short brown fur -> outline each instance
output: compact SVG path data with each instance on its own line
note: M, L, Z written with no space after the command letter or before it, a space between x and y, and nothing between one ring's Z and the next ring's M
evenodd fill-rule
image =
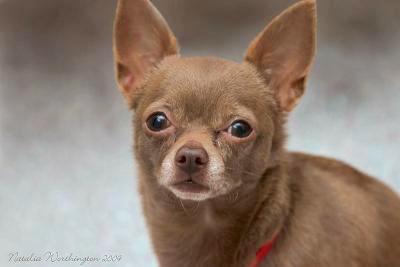
M288 112L292 110L303 93L315 50L315 2L311 0L301 1L278 16L253 40L246 53L245 62L241 64L221 59L208 57L181 58L175 37L163 18L148 0L119 0L115 26L114 47L118 83L130 107L135 110L134 124L135 128L134 149L139 169L139 183L143 209L156 255L161 267L199 266L248 267L259 246L278 233L278 237L271 252L261 265L271 267L336 267L340 266L363 267L400 266L400 200L398 195L380 182L341 162L331 159L289 152L284 147L286 138L285 123ZM207 186L208 191L203 194L175 190L173 182L178 182L177 165L171 160L180 147L195 143L211 158L206 171L198 173L197 182ZM247 121L252 128L252 132L244 138L232 137L231 126L238 119ZM148 123L151 116L162 112L170 122L159 132L149 129Z

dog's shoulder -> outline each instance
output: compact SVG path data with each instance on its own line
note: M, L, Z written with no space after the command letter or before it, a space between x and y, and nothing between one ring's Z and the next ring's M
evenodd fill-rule
M400 209L400 199L399 194L394 191L387 185L375 178L368 175L345 163L338 160L325 157L311 155L300 153L290 153L288 156L288 163L289 175L291 182L304 198L309 200L317 198L323 203L329 207L333 201L336 204L332 206L342 206L343 209L352 210L349 215L353 214L361 213L361 217L365 218L367 209L371 218L382 217L394 222L400 232L400 213L392 211Z
M353 167L348 164L336 159L325 157L295 152L291 152L288 156L289 173L295 177L306 177L317 183L317 180L328 180L328 182L334 182L341 183L367 190L385 187L381 182L374 178Z
M299 240L316 237L320 233L330 233L331 238L345 240L350 247L357 248L361 240L366 244L364 249L353 249L347 253L364 257L365 266L398 266L399 261L398 256L387 256L389 251L400 252L400 196L383 183L376 179L339 160L300 153L289 153L287 159L288 172L291 183L293 210L297 220L292 223L295 230L304 229L308 227L312 229L309 234L302 232ZM375 251L374 255L365 257L367 251ZM327 250L338 250L341 248L332 246ZM380 240L375 239L377 234ZM377 262L381 263L376 265L372 264ZM343 260L347 258L343 256Z

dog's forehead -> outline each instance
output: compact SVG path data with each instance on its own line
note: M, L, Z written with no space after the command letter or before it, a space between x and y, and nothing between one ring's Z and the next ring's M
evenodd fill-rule
M173 109L173 111L190 120L201 118L213 119L217 120L228 116L234 112L239 106L245 106L251 110L261 108L269 101L266 99L271 97L264 83L252 66L222 59L206 57L186 58L171 57L166 59L161 63L151 79L152 87L153 91L155 86L158 92L158 96Z
M175 86L186 85L186 90L190 89L195 90L211 88L218 90L232 91L237 88L249 83L253 83L259 80L253 68L247 65L223 59L211 57L193 57L189 58L169 57L162 62L159 67L160 73L163 77L164 81L167 85L171 85ZM230 89L225 87L227 85L234 86Z

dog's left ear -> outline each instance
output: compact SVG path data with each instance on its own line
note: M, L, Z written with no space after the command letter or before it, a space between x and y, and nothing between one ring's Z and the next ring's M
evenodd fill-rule
M316 11L316 5L315 0L303 0L289 8L273 20L251 43L246 53L245 60L255 65L265 79L269 86L275 90L278 101L282 109L287 112L292 110L304 92L306 79L311 66L315 51Z

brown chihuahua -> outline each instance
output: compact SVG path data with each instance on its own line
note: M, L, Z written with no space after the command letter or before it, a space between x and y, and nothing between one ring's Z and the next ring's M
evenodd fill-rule
M285 151L285 123L287 115L294 107L303 94L315 51L316 9L314 0L300 1L275 18L250 44L243 63L208 57L180 58L176 39L162 16L148 0L119 0L115 24L114 48L117 77L120 89L131 109L135 109L134 128L134 149L140 173L139 185L144 213L158 261L162 267L247 267L251 266L300 267L400 267L400 198L385 185L345 164L335 160Z

